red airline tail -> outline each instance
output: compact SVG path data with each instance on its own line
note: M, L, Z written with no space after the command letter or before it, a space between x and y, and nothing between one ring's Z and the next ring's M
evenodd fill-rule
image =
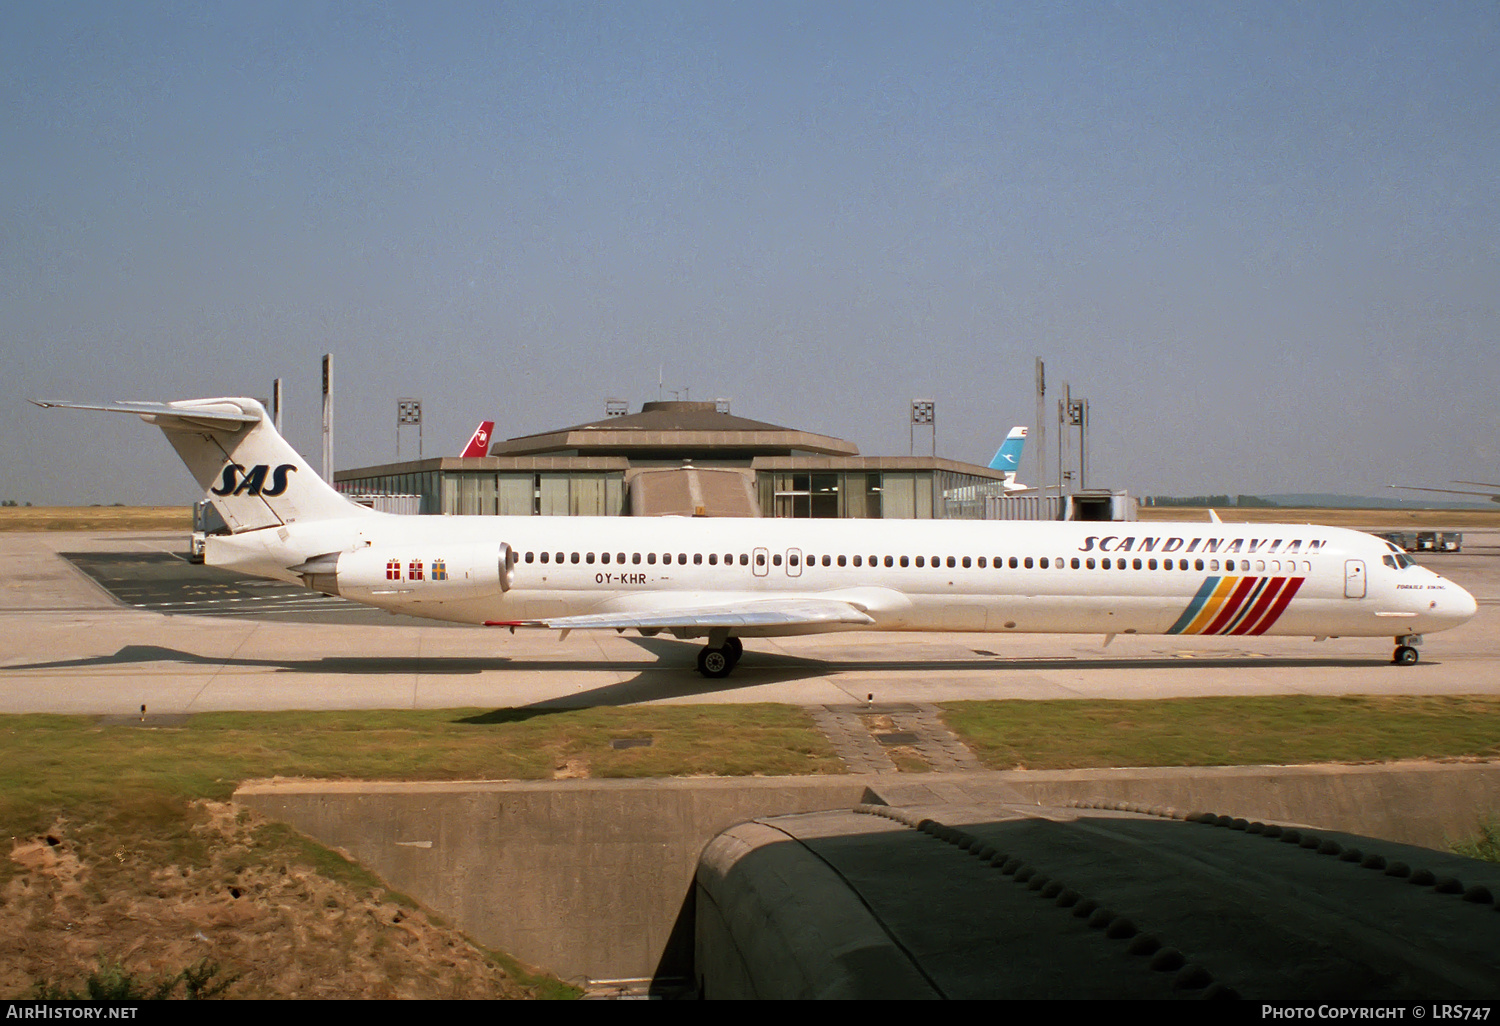
M490 436L494 426L494 422L486 421L479 425L461 454L462 457L480 457L488 455Z

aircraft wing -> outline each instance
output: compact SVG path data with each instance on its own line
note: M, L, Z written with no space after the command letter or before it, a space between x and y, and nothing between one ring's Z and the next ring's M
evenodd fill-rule
M1500 502L1500 496L1493 491L1480 491L1449 489L1426 487L1394 485L1389 485L1392 489L1411 490L1448 494L1483 496ZM1454 482L1458 483L1467 483L1482 484L1478 482ZM1500 488L1500 484L1486 487Z
M721 605L710 604L689 606L665 604L659 608L637 608L628 611L556 617L522 621L488 621L486 626L539 627L567 630L582 629L666 629L801 626L825 624L869 625L876 621L848 601L833 598L789 597Z

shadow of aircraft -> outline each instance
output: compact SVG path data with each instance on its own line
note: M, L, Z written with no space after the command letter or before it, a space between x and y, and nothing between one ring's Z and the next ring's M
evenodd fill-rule
M748 649L734 676L751 675L759 684L859 670L912 671L1045 670L1063 666L1083 670L1170 669L1211 668L1215 669L1353 667L1390 666L1389 660L1381 658L1254 657L1248 656L1107 658L1065 657L1008 657L997 655L944 659L872 659L830 660ZM262 667L297 673L309 672L363 674L400 673L480 673L493 670L607 670L620 668L621 663L607 659L516 659L501 655L482 657L404 656L329 656L312 659L224 657L153 645L125 645L114 654L2 666L0 672L79 668L154 662L168 662L219 667ZM630 641L659 659L647 672L668 670L692 672L700 642L631 637ZM745 686L721 681L705 681L700 693ZM1422 665L1438 666L1437 660Z
M250 658L201 655L189 651L153 645L127 645L108 655L0 666L0 672L78 669L152 663L170 663L217 668L261 668L283 673L312 673L357 676L404 675L478 675L490 672L626 672L636 670L631 678L520 707L537 713L604 706L620 706L686 696L728 694L759 686L825 678L847 672L874 671L921 673L1044 671L1066 667L1073 671L1219 669L1326 667L1370 668L1393 665L1382 659L1285 657L1059 658L1010 658L987 655L949 659L828 660L749 649L732 677L715 680L699 677L693 667L700 643L658 637L626 639L657 659L656 663L631 665L608 659L514 659L501 655L485 657L404 656L330 656L315 658Z

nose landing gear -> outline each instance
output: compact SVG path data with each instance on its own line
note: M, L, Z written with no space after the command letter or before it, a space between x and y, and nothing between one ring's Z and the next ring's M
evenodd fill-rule
M1419 659L1419 652L1417 646L1421 644L1422 639L1421 635L1407 635L1394 638L1397 646L1392 657L1392 662L1397 665L1412 665L1417 663Z

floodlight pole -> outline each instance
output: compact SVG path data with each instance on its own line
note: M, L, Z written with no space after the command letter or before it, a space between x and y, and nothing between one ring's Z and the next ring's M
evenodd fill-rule
M423 434L421 400L414 398L399 398L398 403L398 412L396 427L397 459L400 460L400 430L403 425L417 425L419 430L419 460L423 455Z
M909 455L914 455L914 439L915 427L919 424L930 426L932 430L932 451L935 458L936 446L936 424L935 401L931 400L915 400L911 401L911 411L909 423Z
M1038 356L1035 361L1036 367L1036 395L1037 399L1035 423L1038 436L1035 447L1036 472L1035 481L1043 496L1045 496L1047 475L1046 468L1046 427L1045 404L1046 389L1044 361Z
M333 354L325 354L322 361L323 379L323 477L329 484L333 483L333 448L332 437L334 413L333 408Z

